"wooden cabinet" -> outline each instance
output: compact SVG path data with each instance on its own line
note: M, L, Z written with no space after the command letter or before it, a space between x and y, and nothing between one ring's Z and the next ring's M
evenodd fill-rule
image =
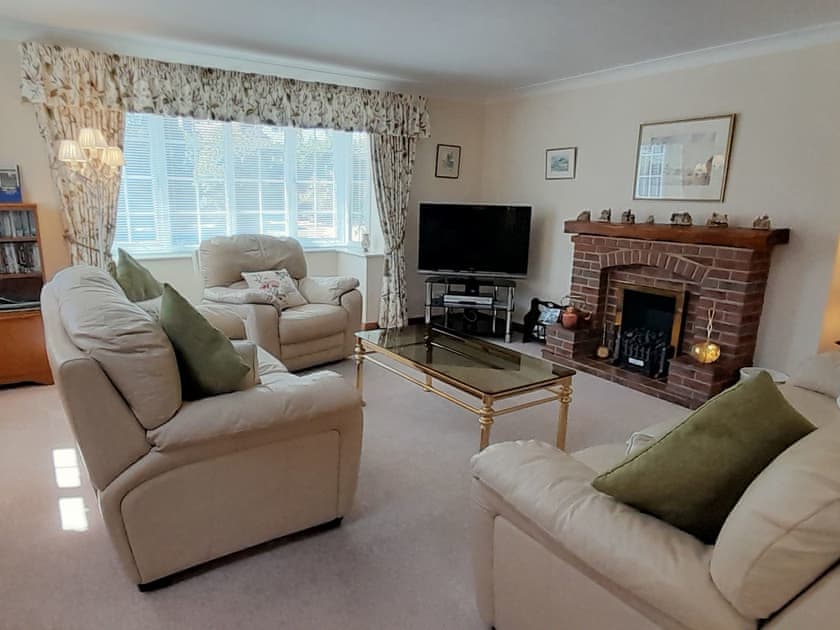
M0 385L21 382L52 383L45 347L40 308L40 293L43 282L42 255L37 210L35 204L0 204Z
M31 382L51 385L53 381L46 354L40 308L0 312L0 384Z

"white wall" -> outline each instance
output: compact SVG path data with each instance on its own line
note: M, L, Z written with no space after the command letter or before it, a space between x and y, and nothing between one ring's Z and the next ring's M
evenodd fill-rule
M45 272L49 278L59 269L67 265L69 261L69 255L63 239L63 227L58 205L58 196L50 174L45 143L37 129L32 104L21 102L20 93L20 60L16 42L0 41L0 126L2 130L2 139L0 143L0 166L5 167L20 165L23 197L25 202L38 204Z
M571 246L561 224L583 208L633 208L640 218L652 212L662 221L675 209L688 209L701 221L713 210L728 212L734 223L747 224L755 214L769 213L778 225L792 228L792 241L775 252L759 340L758 361L789 370L797 359L840 338L840 252L837 241L840 230L840 178L836 175L840 142L840 74L836 69L840 44L833 44L487 105L430 99L432 137L419 141L406 238L409 315L422 315L423 279L417 272L417 205L419 201L512 201L533 203L535 210L529 279L521 284L519 320L530 297L560 298L569 288ZM633 202L631 187L639 122L730 112L738 114L726 203ZM48 169L45 143L37 131L31 104L20 102L17 42L0 41L0 118L3 122L0 165L21 165L25 199L39 204L47 276L67 264L68 259L56 194ZM365 286L366 321L376 321L381 279L381 258L368 260L365 273L359 272L359 261L334 251L308 255L312 274L359 273ZM544 149L556 146L579 146L578 177L573 181L544 181ZM196 300L201 289L188 258L149 261L153 272ZM434 178L435 147L439 143L462 145L461 177L456 180Z
M439 100L430 100L431 138L418 140L415 170L408 208L406 239L406 265L408 273L408 314L413 317L423 315L424 291L423 276L417 273L418 217L418 204L422 201L457 201L472 202L481 200L481 177L484 152L483 147L483 112L481 106L473 103ZM461 145L461 156L460 175L458 179L438 178L434 176L437 144Z
M640 221L651 212L662 222L675 210L689 210L700 223L713 211L727 212L733 224L748 225L756 214L769 214L777 227L791 227L791 243L775 249L760 331L756 362L787 370L830 339L840 339L840 320L823 323L834 266L840 222L840 178L837 173L840 138L840 75L837 71L840 43L657 75L492 104L485 108L483 180L481 191L489 201L529 201L535 208L529 277L517 296L522 306L533 296L556 300L568 292L572 251L569 236L563 233L563 220L572 218L583 208L614 208L614 215L631 206ZM632 184L639 123L732 112L738 113L725 203L632 201ZM572 181L544 181L544 151L548 147L578 146L577 178Z

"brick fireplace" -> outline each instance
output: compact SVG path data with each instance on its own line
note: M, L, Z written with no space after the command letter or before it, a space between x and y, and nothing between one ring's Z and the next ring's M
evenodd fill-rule
M574 250L570 293L581 297L591 317L586 327L569 331L558 324L550 327L546 336L545 358L613 381L690 408L695 408L736 381L741 367L752 365L773 246L788 242L789 230L756 230L741 228L691 227L664 225L626 225L569 221L565 231L571 233ZM668 342L673 344L665 375L654 378L630 364L616 364L614 354L608 359L595 358L595 348L601 344L605 322L609 340L617 327L616 318L624 293L634 291L659 295L673 295L679 321L673 333L667 331ZM693 343L705 340L710 308L715 310L713 339L721 348L720 361L707 365L698 364L688 353ZM627 321L627 312L619 314L618 321Z

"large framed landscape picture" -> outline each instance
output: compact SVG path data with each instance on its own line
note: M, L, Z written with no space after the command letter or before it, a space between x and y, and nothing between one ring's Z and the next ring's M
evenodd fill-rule
M634 184L634 199L688 200L699 201L723 201L724 197L736 114L720 116L644 124L640 125Z

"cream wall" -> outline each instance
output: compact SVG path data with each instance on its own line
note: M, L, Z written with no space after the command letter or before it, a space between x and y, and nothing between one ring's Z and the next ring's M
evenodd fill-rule
M408 208L406 236L406 264L408 275L407 297L409 317L422 316L424 308L424 289L423 276L417 273L418 215L418 204L422 201L459 201L472 202L481 200L481 177L484 152L483 147L483 112L480 104L432 99L429 103L431 123L431 138L418 140L415 170ZM434 177L437 143L462 146L459 179L438 178Z
M520 283L518 320L522 318L529 297L559 298L568 290L571 252L569 237L563 233L562 222L584 208L634 208L639 219L652 212L662 221L675 209L688 209L700 221L713 210L728 212L734 223L747 224L754 215L768 212L778 225L792 228L792 241L776 250L758 348L758 362L789 369L801 357L840 338L840 252L837 248L840 218L836 149L840 135L836 103L840 101L840 74L836 73L840 44L833 44L485 105L439 99L429 100L433 137L419 141L406 236L409 314L417 317L423 312L423 278L417 272L417 209L419 201L511 201L531 203L535 209L529 279ZM633 202L630 190L639 122L730 112L738 114L726 203ZM17 42L0 41L0 115L3 125L0 165L21 164L25 200L39 203L46 273L50 275L68 263L56 193L49 174L45 145L37 130L31 105L20 102ZM312 275L358 275L365 288L365 321L376 321L383 258L360 259L339 251L308 254ZM555 146L579 146L577 180L546 182L543 177L544 149ZM148 261L154 273L196 300L201 286L188 258ZM462 145L461 177L456 180L434 178L435 149L438 143Z
M23 197L25 202L38 204L45 272L49 277L69 262L68 252L63 239L63 229L58 206L58 197L50 175L45 144L36 126L32 105L22 102L20 98L20 65L17 43L0 40L0 125L2 132L0 143L0 164L4 167L20 165Z
M840 182L837 153L840 142L840 75L837 71L840 43L570 90L488 105L485 110L482 193L489 201L529 201L535 208L529 276L517 295L522 308L532 296L555 300L567 293L570 281L571 238L563 232L563 220L572 218L583 208L614 208L614 215L631 206L640 221L651 212L662 222L675 210L689 210L700 223L713 211L727 212L733 224L748 225L756 214L770 214L776 226L791 227L791 243L775 250L760 332L756 363L787 369L830 339L840 339L840 320L823 323L840 231ZM632 200L632 181L639 123L734 112L738 115L725 203L688 203L637 201ZM578 146L577 178L572 181L544 181L545 148ZM516 312L520 320L525 309Z

